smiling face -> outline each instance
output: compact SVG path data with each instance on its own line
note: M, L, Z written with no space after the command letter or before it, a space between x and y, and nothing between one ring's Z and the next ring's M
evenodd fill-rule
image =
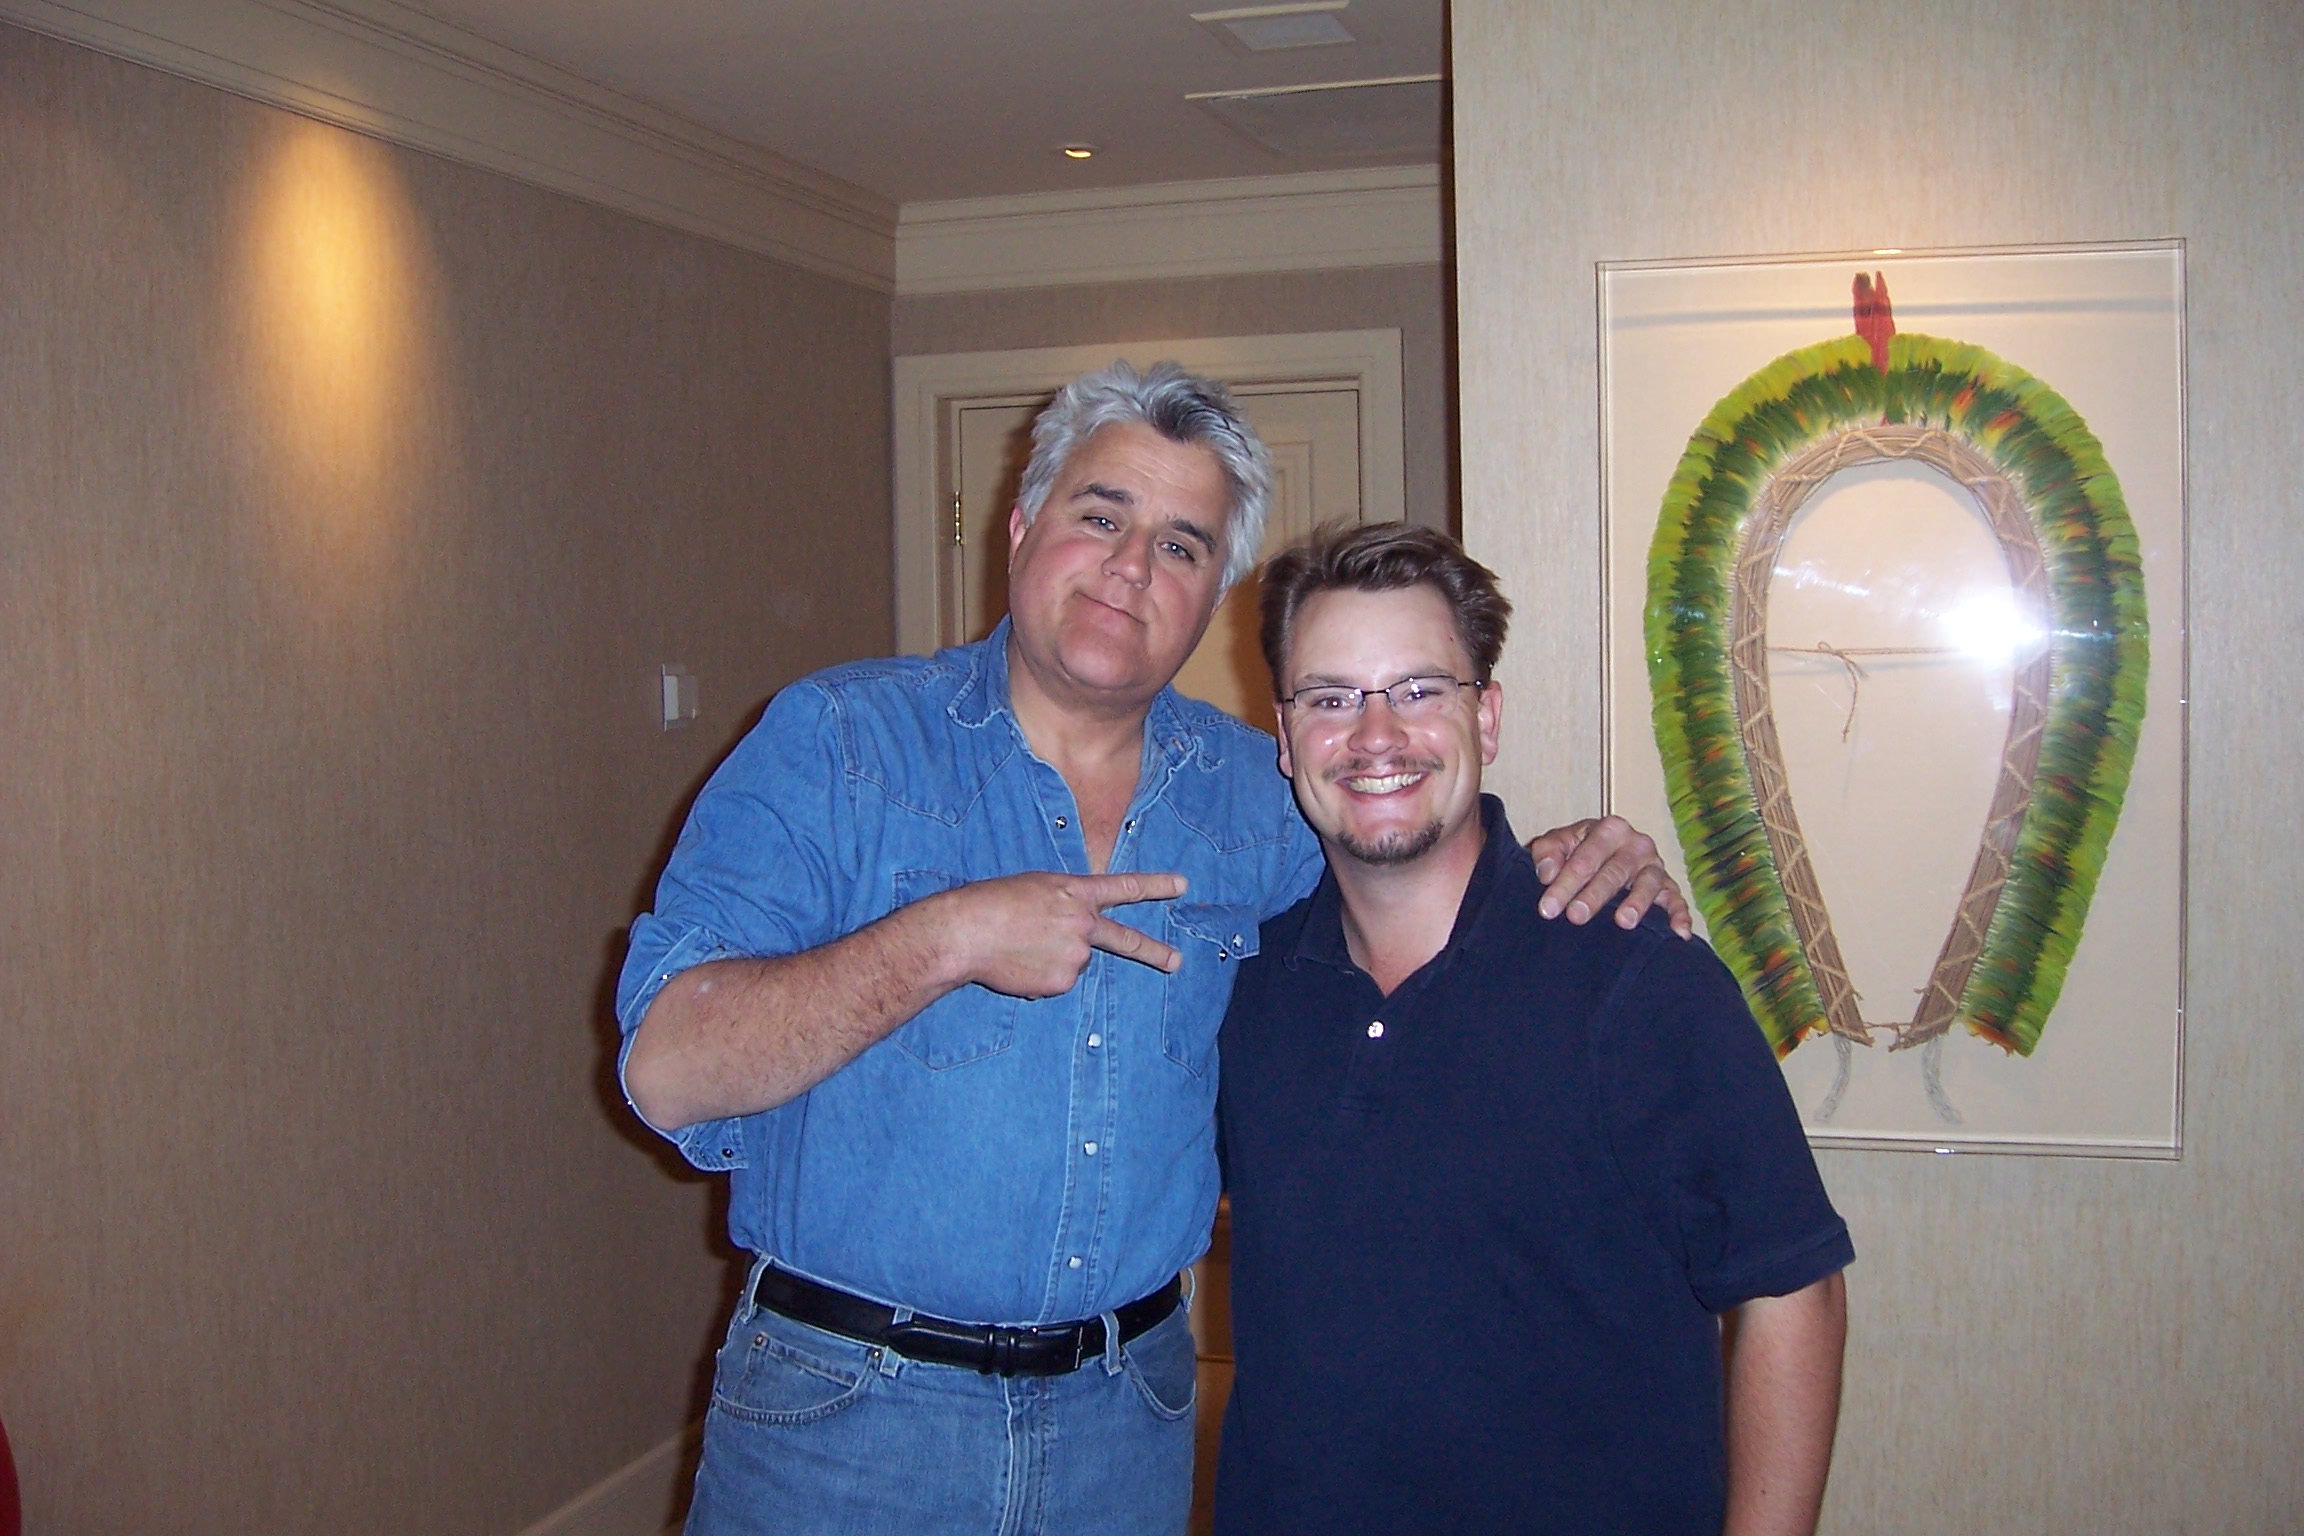
M1230 492L1216 458L1207 448L1171 441L1145 425L1126 423L1099 428L1065 463L1036 517L1027 525L1020 508L1012 510L1009 591L1014 658L1028 676L1018 680L1062 706L1107 715L1141 711L1175 675L1203 635L1219 597Z
M1493 681L1481 690L1458 688L1430 715L1403 721L1383 694L1372 692L1360 712L1333 719L1290 704L1280 707L1280 768L1293 780L1298 805L1330 854L1371 866L1407 865L1441 850L1454 855L1477 851L1480 836L1479 799L1482 770L1496 755L1502 696ZM1431 585L1389 591L1327 590L1306 599L1292 626L1280 689L1287 694L1323 683L1376 690L1408 677L1474 678L1476 669L1462 642L1446 598Z

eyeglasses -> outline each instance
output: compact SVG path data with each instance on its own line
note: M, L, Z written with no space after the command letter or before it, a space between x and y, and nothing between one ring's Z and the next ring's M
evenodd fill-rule
M1340 720L1360 716L1372 695L1385 696L1393 713L1404 720L1438 716L1454 699L1459 689L1484 690L1485 680L1465 681L1446 675L1409 676L1382 688L1367 688L1339 685L1314 685L1282 698L1281 703L1294 706L1315 718Z

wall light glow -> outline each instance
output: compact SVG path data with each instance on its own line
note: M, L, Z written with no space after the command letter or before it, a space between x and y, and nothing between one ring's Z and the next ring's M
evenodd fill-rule
M370 607L390 596L393 574L404 565L412 501L431 435L426 428L437 350L432 312L436 287L422 230L400 177L396 151L343 131L299 120L283 127L252 175L243 220L240 308L246 335L244 387L260 494L277 542L305 599L329 611Z

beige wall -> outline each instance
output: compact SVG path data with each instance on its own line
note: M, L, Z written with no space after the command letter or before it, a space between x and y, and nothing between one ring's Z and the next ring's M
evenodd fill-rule
M893 348L901 356L1148 340L1385 328L1401 330L1406 494L1411 519L1454 527L1456 499L1454 389L1448 268L1428 265L1342 271L1263 274L899 298L894 307Z
M0 27L0 959L0 1399L36 1533L511 1532L687 1423L724 1286L714 1187L680 1177L608 1099L611 961L686 795L769 691L805 669L888 646L887 299ZM667 736L650 719L654 667L685 661L703 680L699 727Z
M2304 953L2286 937L2304 843L2295 784L2304 726L2285 703L2303 666L2296 593L2304 583L2304 496L2297 491L2304 299L2304 11L2292 4L2066 6L2034 0L1893 8L1857 3L1569 6L1462 0L1454 8L1466 534L1525 602L1513 652L1502 783L1526 824L1590 807L1599 797L1594 262L1690 255L2186 236L2189 248L2192 779L2186 1153L2180 1164L1846 1153L1827 1155L1824 1174L1857 1234L1847 1398L1826 1524L1832 1532L2297 1532L2304 1516Z

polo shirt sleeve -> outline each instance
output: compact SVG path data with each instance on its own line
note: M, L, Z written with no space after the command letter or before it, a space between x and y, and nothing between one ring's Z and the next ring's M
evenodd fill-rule
M828 689L806 681L783 690L699 794L657 888L654 907L633 923L615 1000L621 1037L617 1068L620 1087L635 1034L655 998L673 978L698 965L731 958L769 958L810 949L836 938L851 879L854 815L844 772L837 705ZM721 1172L750 1165L741 1119L703 1122L663 1134L698 1168Z
M1595 1050L1602 1110L1612 1153L1652 1233L1681 1264L1696 1298L1708 1311L1723 1313L1756 1296L1788 1294L1848 1266L1855 1256L1847 1228L1828 1199L1779 1065L1726 968L1702 942L1675 940L1650 927L1609 994Z

